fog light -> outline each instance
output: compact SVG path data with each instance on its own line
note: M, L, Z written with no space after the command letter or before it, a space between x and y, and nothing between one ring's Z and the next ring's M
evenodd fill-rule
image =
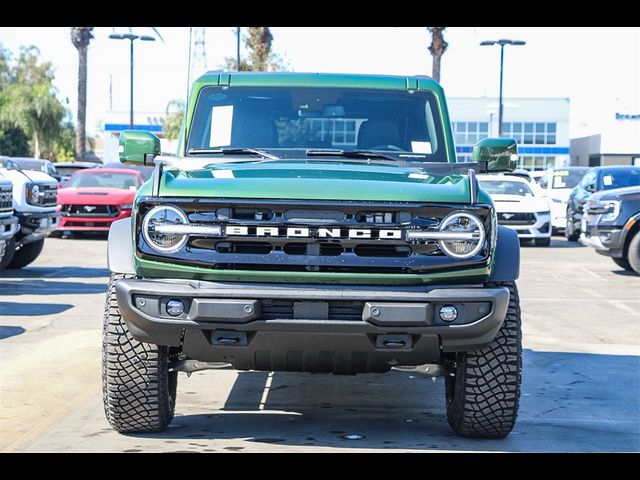
M439 315L441 319L446 322L451 322L455 321L458 315L458 311L453 305L447 305L442 307L439 311Z
M175 300L175 299L167 302L166 307L167 313L172 316L179 316L183 314L184 312L184 305L182 301L180 300Z

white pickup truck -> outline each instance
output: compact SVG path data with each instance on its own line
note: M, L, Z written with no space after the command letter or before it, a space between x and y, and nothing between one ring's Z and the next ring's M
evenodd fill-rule
M6 265L3 261L6 248L7 242L11 242L18 231L20 227L17 218L14 214L12 194L12 183L0 174L0 271L4 269Z
M39 255L42 250L46 236L56 229L59 215L56 211L57 201L57 180L43 172L35 171L22 171L16 162L7 157L0 157L0 176L12 183L12 206L19 223L19 229L14 226L15 231L4 240L4 246L0 263L0 268L21 268L33 262Z

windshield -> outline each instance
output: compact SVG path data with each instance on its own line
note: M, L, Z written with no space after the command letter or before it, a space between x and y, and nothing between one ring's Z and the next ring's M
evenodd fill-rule
M77 167L57 166L56 169L58 173L65 176L69 176L76 172L77 171L82 169L81 167Z
M23 170L39 171L45 171L45 169L42 161L36 160L21 159L17 162Z
M447 161L442 130L435 97L431 92L417 91L370 90L343 88L250 87L206 87L200 92L187 144L187 150L222 148L251 148L270 151L276 150L282 158L305 155L299 150L318 149L369 150L402 154L416 154L423 161Z
M533 196L532 190L530 188L526 183L506 180L481 180L479 183L484 190L491 195L506 195L529 196Z
M65 185L65 187L72 188L97 188L99 187L125 189L136 189L139 185L137 177L133 174L124 173L94 172L87 172L81 171L74 174Z
M588 171L588 167L583 169L578 169L554 170L552 176L552 189L561 189L572 188L576 186L580 181L584 175Z
M597 190L609 190L613 189L640 185L640 168L635 169L620 169L602 170L600 176L599 185Z

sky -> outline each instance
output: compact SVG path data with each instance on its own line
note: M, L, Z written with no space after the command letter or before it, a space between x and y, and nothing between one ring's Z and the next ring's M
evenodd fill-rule
M505 47L504 96L541 97L569 97L571 101L570 138L598 132L603 122L616 112L640 114L640 28L550 27L448 27L444 34L449 46L442 60L441 83L448 96L498 96L500 47L479 47L480 41L507 38L527 41L525 46ZM405 75L431 75L432 61L429 51L430 34L422 27L271 27L274 51L284 57L289 70L300 72L373 73ZM158 27L165 42L135 42L134 102L136 112L163 112L169 100L186 98L189 33L189 27ZM98 133L107 110L129 111L129 41L108 39L109 34L128 32L130 27L96 27L89 51L87 131L91 136ZM77 103L77 53L70 41L70 27L0 27L0 44L14 52L22 45L34 45L40 49L42 59L53 63L56 75L54 82L60 99L67 105L75 120ZM225 57L235 57L236 45L235 27L206 27L206 57L208 70L223 67ZM134 34L154 35L150 27L131 27Z

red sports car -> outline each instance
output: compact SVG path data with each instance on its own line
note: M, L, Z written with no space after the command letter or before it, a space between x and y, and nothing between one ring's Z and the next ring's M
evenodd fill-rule
M57 231L108 231L112 222L130 216L135 194L143 182L140 172L130 169L98 168L96 169L86 169L75 172L58 192L57 196L58 210L62 213Z

